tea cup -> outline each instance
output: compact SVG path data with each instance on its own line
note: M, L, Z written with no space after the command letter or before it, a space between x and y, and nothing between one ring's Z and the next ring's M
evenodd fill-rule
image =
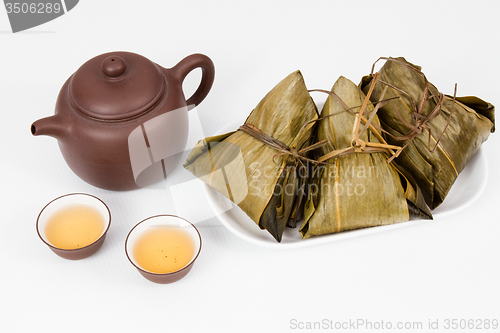
M111 222L111 215L109 209L102 200L89 194L81 193L70 193L57 198L48 203L41 211L38 216L36 224L37 232L40 238L54 253L63 258L71 260L77 260L87 258L96 252L103 244ZM102 230L95 240L86 245L70 248L56 244L54 244L54 240L50 241L50 234L48 234L48 227L53 219L65 209L70 209L76 206L91 210L91 213L103 223ZM71 231L71 235L67 234L68 237L73 236L82 236L77 233L83 232L81 230ZM67 226L59 232L59 238L65 238L64 230L69 230ZM70 217L76 219L81 218L75 210L75 216ZM69 216L61 217L63 223L67 223L63 220L69 218ZM87 223L87 221L81 221L81 223Z
M158 215L147 218L135 225L130 231L126 239L125 246L125 251L129 260L142 276L150 281L161 284L173 283L183 278L191 269L199 255L201 248L201 237L199 232L193 224L186 220L180 217L172 215ZM169 268L174 270L158 272L150 268L162 265L174 265L173 260L175 255L185 256L184 261L178 264ZM148 268L144 262L144 258L141 264L137 250L144 245L150 248L144 249L141 257L148 256ZM190 243L188 248L183 249L182 244L171 244L177 241L181 242L181 238L185 238L186 241ZM152 240L143 237L155 237L155 232L158 239L160 233L168 238ZM188 254L183 253L177 254L171 252L187 250ZM166 263L168 259L171 263ZM174 249L176 245L178 249Z

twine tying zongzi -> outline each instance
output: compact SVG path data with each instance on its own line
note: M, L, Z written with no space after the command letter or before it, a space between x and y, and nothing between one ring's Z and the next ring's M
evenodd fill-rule
M340 97L333 92L319 89L309 90L309 92L322 92L328 94L340 102L344 109L356 115L356 119L353 128L351 146L346 148L334 150L316 159L309 158L306 153L324 146L329 141L325 139L304 148L295 147L291 147L267 134L262 131L254 125L246 123L239 127L240 130L260 141L270 147L281 152L273 156L273 161L277 164L276 158L285 155L291 155L291 162L297 162L292 171L295 169L298 163L309 162L316 164L331 164L327 160L345 155L359 153L387 153L390 157L388 163L392 161L404 148L388 144L379 132L384 130L372 124L372 122L378 110L394 98L383 100L388 87L385 87L379 100L371 112L368 120L363 116L366 108L370 102L370 98L379 77L379 73L375 73L368 93L358 113L352 110L360 106L350 108ZM369 129L380 142L368 142L360 139L360 135ZM331 114L308 122L300 129L298 142L300 142L307 126L311 124L335 115ZM359 130L362 121L364 125L361 130Z
M437 96L429 94L429 83L424 73L417 68L409 64L393 58L387 57L381 57L372 65L371 75L378 75L378 72L373 74L376 63L381 60L392 61L408 68L416 72L423 77L425 83L423 96L418 106L415 104L410 94L401 89L382 80L378 81L384 85L385 85L384 90L389 87L407 96L409 98L413 111L411 114L414 125L405 120L399 111L396 104L394 105L398 119L406 126L409 128L409 132L402 136L395 136L388 132L380 128L378 129L398 141L406 141L404 146L391 157L390 161L398 156L412 141L416 136L422 133L423 129L425 129L429 132L427 148L430 152L434 152L436 149L451 121L454 109L456 98L457 85L455 84L453 99L449 117L433 148L431 148L431 128L426 124L430 121L438 116L442 112L442 108L445 100L445 95L439 91ZM432 111L426 116L422 115L424 104L428 99L432 99L435 101L436 105Z
M278 164L275 159L280 156L287 155L291 155L291 162L295 162L303 164L303 162L310 162L316 164L321 162L310 158L306 156L306 153L310 151L318 148L326 144L328 140L323 140L301 149L297 147L290 147L281 141L270 136L251 124L246 123L238 128L242 131L260 141L268 146L282 152L273 156L273 161ZM305 128L312 122L309 122L304 125L299 133L299 138L301 138L304 133Z
M353 109L358 107L351 108L337 95L331 91L321 90L310 90L310 92L315 91L327 93L334 98L343 106L345 110L355 114L356 116L355 121L353 126L351 146L346 148L334 150L318 158L319 163L329 159L355 153L385 153L392 157L396 154L394 150L400 151L401 147L390 145L387 143L372 123L378 109L393 99L384 100L386 90L384 90L379 100L371 112L369 119L366 119L363 115L370 101L369 99L373 91L375 84L379 77L379 73L375 73L369 91L364 100L358 112L354 112ZM360 135L369 129L380 142L368 142L360 139ZM359 130L362 120L365 126L361 130ZM319 120L336 115L332 114L321 118Z

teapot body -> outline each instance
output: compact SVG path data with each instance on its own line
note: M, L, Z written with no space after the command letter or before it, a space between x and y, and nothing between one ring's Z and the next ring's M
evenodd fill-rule
M178 163L186 144L189 130L188 115L188 103L198 104L206 95L212 84L214 75L213 66L208 58L202 55L193 55L186 58L173 68L167 69L153 63L157 67L163 81L162 93L152 104L138 113L120 118L113 115L114 119L100 119L81 110L81 103L75 102L73 81L78 72L72 75L64 84L57 98L54 116L39 120L32 125L32 135L50 135L56 138L65 161L74 173L89 184L108 190L131 190L151 185L164 178ZM193 96L186 101L182 88L182 80L195 67L203 67L202 82ZM106 96L100 98L110 105L113 112L118 115L120 109L116 108L114 102L105 100ZM188 59L194 56L198 61ZM87 105L93 105L91 100ZM108 98L113 98L112 93ZM119 55L124 53L113 53Z

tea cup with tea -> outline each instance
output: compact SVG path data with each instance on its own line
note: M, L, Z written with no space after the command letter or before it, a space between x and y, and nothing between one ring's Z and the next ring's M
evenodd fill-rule
M135 225L128 234L125 244L125 251L127 256L130 261L145 278L153 282L163 284L175 282L184 277L191 269L201 250L201 237L196 227L185 219L171 215L157 215L146 219Z
M104 241L111 222L111 215L109 209L103 201L96 197L88 194L80 193L73 193L64 195L53 200L46 205L40 212L36 222L37 232L42 241L55 253L64 259L76 260L88 257L95 253L102 245Z

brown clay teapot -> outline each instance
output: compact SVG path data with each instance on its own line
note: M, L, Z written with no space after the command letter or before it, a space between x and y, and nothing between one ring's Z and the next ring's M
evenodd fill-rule
M177 163L186 145L189 127L187 110L198 105L207 95L213 83L215 71L212 61L203 54L194 54L185 58L172 68L164 68L138 54L126 52L111 52L94 57L81 66L64 84L57 99L54 115L34 122L30 128L33 135L49 135L57 139L63 156L70 168L83 180L95 186L110 190L129 190L147 186L165 177ZM182 88L182 83L187 74L195 68L202 68L201 82L195 93L186 101Z

